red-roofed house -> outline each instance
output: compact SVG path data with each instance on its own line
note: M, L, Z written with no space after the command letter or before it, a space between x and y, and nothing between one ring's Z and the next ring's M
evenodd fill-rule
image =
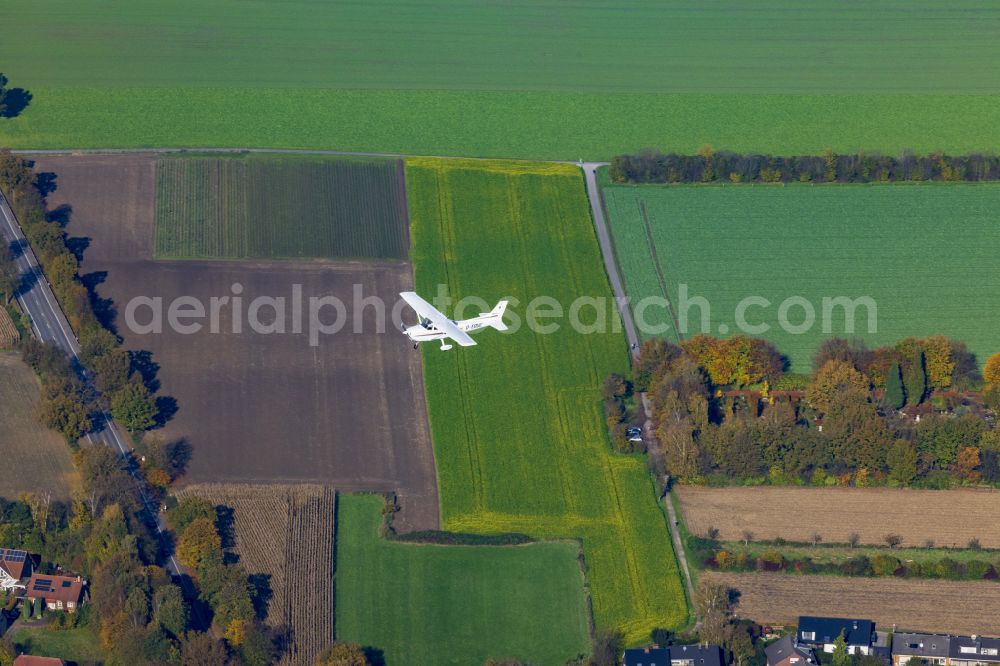
M27 655L19 655L13 662L13 666L65 666L67 662L58 658Z
M84 602L86 582L79 576L75 577L52 575L35 574L29 579L25 593L25 598L32 602L36 599L42 599L49 610L65 610L73 613Z

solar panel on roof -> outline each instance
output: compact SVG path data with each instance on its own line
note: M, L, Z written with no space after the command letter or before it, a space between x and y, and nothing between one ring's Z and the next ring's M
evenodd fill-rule
M71 581L62 581L62 587L70 587L72 583Z

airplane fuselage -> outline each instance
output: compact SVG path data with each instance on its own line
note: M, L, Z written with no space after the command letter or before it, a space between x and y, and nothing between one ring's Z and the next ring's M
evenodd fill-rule
M404 328L405 334L413 341L417 343L443 339L448 337L446 333L437 329L429 320L425 319L419 324ZM474 318L452 322L461 330L468 333L473 333L491 326L491 321L503 315L486 313Z

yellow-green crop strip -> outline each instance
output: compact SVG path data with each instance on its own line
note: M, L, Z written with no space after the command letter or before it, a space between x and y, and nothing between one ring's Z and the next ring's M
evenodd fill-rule
M521 532L540 538L574 538L582 540L596 626L622 630L630 642L643 641L654 626L677 627L687 622L688 611L666 524L642 457L618 455L609 448L600 407L599 384L607 374L628 368L627 347L612 310L607 313L608 331L587 335L575 332L563 321L559 330L546 336L523 327L508 335L485 331L474 349L442 352L431 343L424 350L426 388L439 477L443 529L479 533ZM454 297L480 296L491 305L501 297L512 298L512 313L523 318L525 305L537 296L550 296L567 307L579 295L607 299L611 296L594 233L580 170L570 165L423 159L412 159L406 166L417 288L430 298L443 284Z

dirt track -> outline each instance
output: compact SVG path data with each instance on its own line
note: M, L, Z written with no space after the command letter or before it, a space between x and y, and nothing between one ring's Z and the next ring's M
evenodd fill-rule
M153 157L140 155L87 156L37 157L37 169L57 173L57 190L49 196L50 207L72 205L67 234L86 239L82 272L95 279L100 297L112 299L118 312L114 323L129 349L150 351L159 368L160 394L177 399L177 412L163 431L167 437L188 439L194 452L186 480L193 482L321 483L347 490L398 491L403 509L396 523L402 529L429 529L438 527L437 483L424 399L420 357L389 322L383 334L374 331L374 311L365 309L363 333L352 333L353 285L362 284L366 296L377 295L393 303L398 292L413 287L408 263L380 264L262 262L152 261L156 167ZM233 332L231 307L221 308L219 334L204 328L194 335L171 332L141 334L128 329L124 315L127 302L136 297L162 298L164 317L171 300L191 295L209 307L211 297L233 296L237 282L243 289L242 332ZM292 334L292 285L301 285L305 305L303 331L307 331L309 296L337 295L347 306L348 323L339 334L321 337L317 346L310 346L307 334ZM286 297L286 334L250 333L246 307L257 296ZM269 322L271 309L263 308L260 320ZM335 313L327 309L323 319L332 321ZM148 321L148 310L141 310L140 321Z

